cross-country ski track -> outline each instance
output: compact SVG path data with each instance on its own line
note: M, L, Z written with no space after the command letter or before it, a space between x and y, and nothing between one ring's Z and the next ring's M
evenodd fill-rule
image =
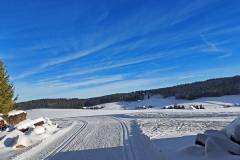
M66 126L72 124L71 129L65 133L60 136L56 137L52 142L44 146L36 146L25 153L21 154L14 158L16 160L38 160L42 159L51 160L72 160L76 159L87 160L144 160L161 160L162 158L159 153L154 147L148 138L142 134L136 123L134 121L108 116L95 116L93 117L74 117L70 118L58 119L58 123L64 122ZM32 150L39 150L36 152L30 150ZM43 147L39 149L36 147Z

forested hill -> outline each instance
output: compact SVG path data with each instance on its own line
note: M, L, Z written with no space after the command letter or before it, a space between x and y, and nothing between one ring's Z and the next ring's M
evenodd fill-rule
M222 78L212 79L205 81L179 85L171 87L139 91L129 93L125 93L115 94L99 97L84 99L79 99L75 98L71 99L41 99L18 103L14 107L24 109L45 108L81 108L85 106L91 106L100 104L105 103L123 101L131 101L142 100L145 96L149 96L159 94L165 97L175 96L178 99L187 99L191 100L203 97L211 97L227 95L235 95L240 94L240 76L236 76L232 77L228 77Z

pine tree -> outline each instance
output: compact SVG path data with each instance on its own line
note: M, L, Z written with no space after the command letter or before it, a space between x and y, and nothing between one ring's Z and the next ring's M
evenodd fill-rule
M5 68L4 62L0 60L0 113L4 114L5 116L9 111L13 110L14 101L14 90L13 86L10 81L9 78L9 76Z

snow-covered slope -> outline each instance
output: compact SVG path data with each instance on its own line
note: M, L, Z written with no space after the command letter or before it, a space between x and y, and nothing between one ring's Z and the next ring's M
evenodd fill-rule
M111 110L130 109L135 109L138 107L148 106L152 106L155 108L162 108L165 106L167 106L177 104L188 106L195 104L200 105L198 104L203 104L205 108L220 107L228 106L232 106L235 104L239 104L240 102L240 95L234 95L218 97L206 97L193 100L176 99L175 97L163 98L159 95L154 95L156 96L153 96L148 99L146 98L143 100L129 102L123 101L124 102L119 102L107 103L96 106L98 107L102 106L104 110Z

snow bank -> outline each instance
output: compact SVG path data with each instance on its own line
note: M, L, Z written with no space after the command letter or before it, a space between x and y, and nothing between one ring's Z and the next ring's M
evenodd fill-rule
M43 150L49 147L51 147L51 144L58 140L60 138L67 134L69 131L70 133L72 129L76 126L76 122L75 122L73 123L72 124L72 125L68 127L61 130L54 134L54 136L49 136L47 141L44 141L38 145L30 149L14 158L14 160L25 160L29 157L33 157L34 155L38 154Z
M196 141L194 142L198 145L196 146L184 147L178 151L174 153L173 154L172 159L173 159L180 156L180 157L184 157L185 160L191 159L192 160L209 160L207 159L216 160L233 160L240 159L240 118L237 118L231 123L222 130L209 130L204 132L204 134L198 134L196 137ZM193 151L194 148L194 153Z
M38 135L44 134L46 132L46 128L45 128L41 126L37 126L34 130L34 133Z
M239 142L240 145L240 117L236 119L224 129L224 131L228 137L228 138L232 138L234 141Z
M4 138L1 139L0 144L0 150L8 149L12 149L26 147L30 146L39 142L53 134L58 131L58 129L57 125L54 125L48 118L44 118L43 117L33 120L26 120L17 125L16 128L9 132L5 131L5 135ZM43 121L45 123L40 126L35 126L34 124L38 123L36 122L41 122ZM24 132L20 132L22 131L19 131L24 129L28 129Z

